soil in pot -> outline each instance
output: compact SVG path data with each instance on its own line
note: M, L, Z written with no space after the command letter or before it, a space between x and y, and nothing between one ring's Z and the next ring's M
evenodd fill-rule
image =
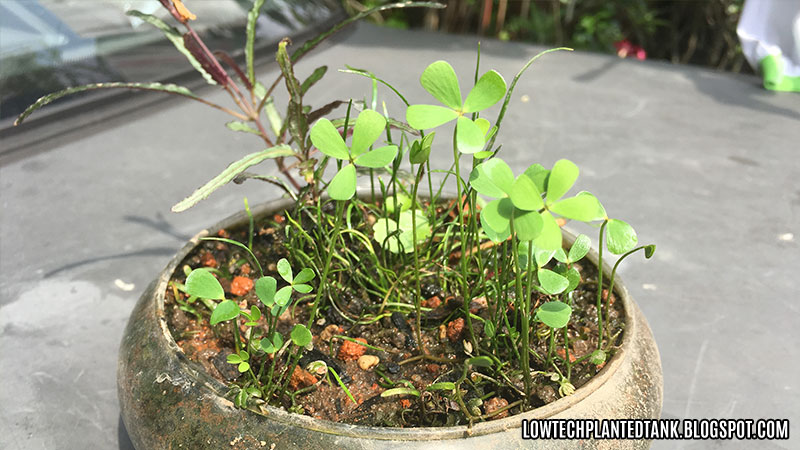
M452 426L479 420L494 420L550 403L582 386L604 366L590 356L597 348L597 271L593 263L580 261L572 266L581 274L581 284L564 300L572 305L572 316L566 328L570 345L565 351L563 329L554 331L540 323L531 335L531 366L536 372L527 406L523 404L524 387L512 346L515 325L514 292L508 292L505 311L500 311L484 297L473 298L468 305L475 338L486 345L488 332L494 335L504 357L495 371L473 368L465 379L464 360L479 354L470 343L464 302L454 281L446 275L459 261L451 257L427 267L421 277L422 310L420 336L414 330L416 321L411 280L381 296L344 270L333 274L330 300L320 309L312 326L313 349L306 350L289 377L290 361L279 356L276 373L287 372L283 383L291 394L272 397L269 404L321 419L350 424L397 427ZM165 294L169 328L179 346L188 357L219 380L231 386L231 397L240 391L236 386L253 386L247 373L241 373L227 359L234 351L233 322L209 325L209 311L199 302L191 300L181 289L190 270L202 267L213 270L229 299L236 300L241 308L262 307L252 287L259 275L249 254L237 245L217 240L202 241L175 272ZM303 245L296 228L301 225L313 235L315 223L298 213L285 213L255 220L252 229L252 251L265 273L279 279L275 262L290 256L286 246ZM607 321L605 354L610 358L621 339L624 327L622 306L603 292ZM277 321L278 331L287 337L295 324L307 324L315 295L299 296ZM510 267L503 262L511 256L497 253L477 276L489 279ZM220 230L218 236L248 245L250 228ZM351 228L366 230L373 219L363 203L361 213L351 213ZM342 234L343 241L352 252L364 251L364 241ZM430 386L444 386L461 381L462 398L453 398L452 389L431 390ZM271 366L270 355L252 354L251 367ZM549 299L547 295L534 293L531 310ZM569 383L545 363L548 353L561 374L568 375ZM249 398L248 408L258 411L265 399ZM453 214L453 203L437 208L439 214ZM419 336L430 357L421 358L417 341ZM327 368L332 368L348 390L344 389ZM364 264L362 274L377 270ZM562 345L550 349L551 337ZM246 332L243 318L239 320L240 332ZM379 261L382 256L383 250L374 245ZM262 316L258 325L265 326L266 316ZM479 251L493 251L488 245Z

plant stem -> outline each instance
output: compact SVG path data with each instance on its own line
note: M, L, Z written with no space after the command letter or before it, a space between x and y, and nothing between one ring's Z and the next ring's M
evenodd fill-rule
M603 279L603 249L604 245L603 241L605 228L608 222L607 218L600 227L599 236L598 261L597 268L598 273L597 292L597 298L596 302L598 322L598 338L597 349L602 349L602 344L604 327L603 326L602 303Z
M335 242L337 241L342 222L343 210L344 202L336 200L336 216L334 228L327 252L325 262L317 291L316 297L313 303L312 310L307 326L310 328L315 320L320 300L321 300L325 285L326 286L333 255L335 251L334 248Z
M415 313L415 329L417 337L418 348L423 355L427 354L422 338L421 331L421 297L420 274L421 270L420 268L417 241L417 227L416 223L417 209L417 194L419 185L424 169L424 164L420 164L417 175L414 181L414 185L412 191L412 205L411 209L412 231L412 241L414 264L415 298L414 296ZM395 205L396 209L399 206Z
M519 253L518 244L519 240L516 238L513 214L510 223L510 230L512 238L512 251L514 263L516 283L515 283L517 307L521 314L521 329L520 334L522 351L520 355L520 363L523 374L523 378L526 394L530 396L532 382L530 372L530 365L528 352L529 344L529 319L522 288L522 279L521 268L519 262ZM528 400L526 395L525 402L527 406ZM527 261L530 267L531 261Z
M468 247L464 227L464 220L462 203L463 199L463 195L462 191L459 160L460 154L457 147L456 134L456 128L454 128L453 135L453 142L454 162L456 175L457 195L456 205L458 210L458 214L460 237L462 256L465 255ZM478 351L479 347L472 326L472 321L469 312L469 307L471 299L467 277L467 258L462 257L460 260L461 280L463 303L464 313L469 337L474 350Z

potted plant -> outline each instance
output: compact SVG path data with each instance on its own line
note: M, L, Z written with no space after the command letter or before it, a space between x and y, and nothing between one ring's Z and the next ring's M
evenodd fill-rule
M123 88L160 91L200 101L235 117L226 127L259 136L268 148L242 157L173 208L177 213L193 206L224 184L252 179L273 183L285 190L287 198L249 208L197 234L146 290L133 312L121 346L118 380L122 416L136 448L201 447L253 448L274 445L285 448L424 446L437 439L443 444L505 447L511 438L535 447L543 442L519 440L522 418L658 418L661 405L661 370L657 349L645 320L616 275L618 264L636 251L652 257L654 245L639 246L632 226L610 217L596 197L586 191L568 195L580 172L575 164L563 158L548 169L536 163L514 174L496 143L516 81L543 52L526 63L508 86L499 72L475 69L474 84L464 97L454 70L446 61L434 61L421 73L420 84L439 104L412 103L386 81L365 70L346 69L372 82L371 100L339 99L315 109L303 103L304 95L327 71L321 66L302 82L295 76L294 65L317 44L348 23L384 8L441 5L409 2L377 7L345 21L289 54L289 40L280 42L275 56L282 73L268 88L256 79L253 64L255 24L264 1L256 0L248 17L244 69L226 54L212 53L189 25L194 16L179 0L159 0L186 30L182 33L157 18L134 11L130 13L160 28L208 81L228 91L238 111L204 100L184 87L151 83L109 83L69 89L43 97L21 115L17 124L37 108L65 95L90 89ZM388 86L406 105L405 117L394 118L378 110L377 84ZM560 230L567 219L594 224L600 229L596 254L587 235L572 236ZM451 152L451 164L434 183L431 151ZM251 173L248 169L268 159L274 159L285 180ZM275 106L272 93L282 83L290 96L284 113ZM503 106L493 123L480 113L498 103ZM603 261L606 250L620 256L612 269ZM450 137L435 134L448 122L456 122Z

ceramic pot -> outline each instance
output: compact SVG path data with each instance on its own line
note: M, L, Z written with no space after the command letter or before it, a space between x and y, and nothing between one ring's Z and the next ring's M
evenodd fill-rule
M600 372L573 394L531 411L502 419L476 424L469 430L466 426L427 428L386 428L359 426L316 419L270 407L265 415L237 408L224 397L227 387L212 377L199 365L188 360L169 332L165 312L165 293L170 277L184 259L198 244L200 238L247 223L246 214L239 213L198 234L178 253L145 291L132 312L121 343L118 366L118 393L122 417L131 440L137 449L289 449L312 450L401 448L405 450L428 448L446 449L573 448L579 444L591 448L648 448L649 441L560 441L522 440L521 419L570 418L590 419L617 418L651 419L660 417L663 381L659 353L646 319L632 299L621 280L617 279L615 293L624 306L626 324L621 346ZM281 211L291 205L290 200L277 200L252 209L255 216L261 217ZM591 251L588 256L595 264L597 255Z

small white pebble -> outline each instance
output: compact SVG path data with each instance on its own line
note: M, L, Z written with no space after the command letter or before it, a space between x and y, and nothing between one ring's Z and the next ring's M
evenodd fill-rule
M657 286L654 284L653 284L646 283L642 285L642 288L646 290L657 290Z
M135 288L135 284L133 283L127 283L120 279L116 279L114 282L115 286L121 290L127 292L131 291Z
M779 241L790 242L794 241L794 237L793 233L785 233L778 236Z
M526 103L530 101L530 97L526 94L525 94L520 97L521 102Z

